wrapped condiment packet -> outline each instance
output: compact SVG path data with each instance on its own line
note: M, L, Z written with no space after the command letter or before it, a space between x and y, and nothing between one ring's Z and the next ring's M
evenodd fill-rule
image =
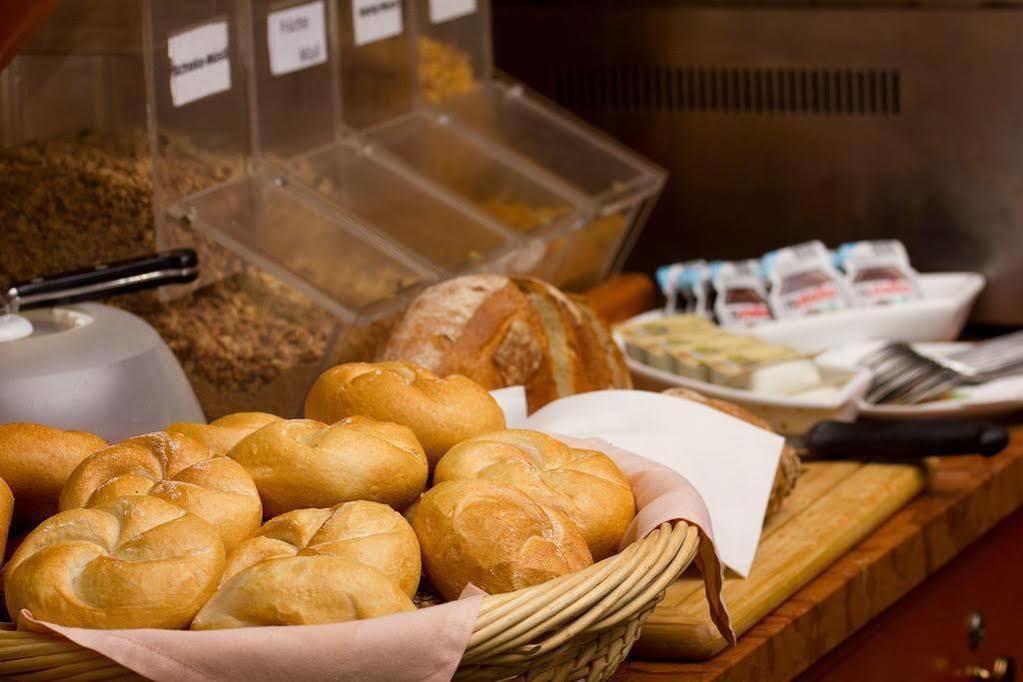
M832 253L819 241L810 241L770 252L762 257L761 266L770 283L770 293L768 298L775 318L800 317L843 309L852 305L844 278L834 267Z
M706 260L693 260L659 267L654 275L666 299L666 314L671 315L677 312L690 313L705 316L710 312L708 291L710 274Z
M716 293L714 304L714 311L719 323L723 327L749 327L773 318L759 264L756 260L740 261L715 263L711 269L713 285Z
M911 266L904 245L896 240L876 240L847 243L839 247L836 260L845 273L855 304L859 306L888 305L922 298L918 274Z

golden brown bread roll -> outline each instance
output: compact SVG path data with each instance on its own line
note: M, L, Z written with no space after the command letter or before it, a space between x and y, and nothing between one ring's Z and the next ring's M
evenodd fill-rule
M5 569L4 589L9 615L16 620L21 609L29 609L37 619L70 626L92 628L185 628L214 591L225 564L224 548L217 532L203 519L159 498L147 496L125 496L104 507L67 510L49 518L27 536Z
M448 600L456 599L469 582L492 594L502 593L545 582L553 578L575 572L593 563L582 534L572 521L553 509L541 507L516 488L496 481L474 479L440 482L424 494L412 513L412 524L422 548L425 572L438 592Z
M615 553L628 527L635 515L635 502L628 481L614 462L604 454L596 451L571 448L556 439L538 432L525 430L506 430L487 434L462 442L447 453L438 464L434 474L434 483L454 480L480 478L500 481L515 486L536 503L565 515L578 526L594 559L598 561Z
M0 563L5 556L6 549L13 513L13 508L14 498L8 485L0 478Z
M193 630L204 630L259 626L320 624L371 618L416 609L411 600L392 580L376 569L348 559L330 555L300 555L262 560L233 576L219 589L196 616L191 626Z
M420 366L402 362L382 362L378 363L348 363L327 370L315 383L307 398L304 411L307 418L332 423L350 416L361 415L404 425L411 429L424 449L432 467L446 451L459 442L476 435L503 428L506 424L503 411L491 395L478 384L463 376L455 375L442 379Z
M553 286L532 278L511 279L496 275L473 275L453 279L425 289L407 310L379 356L381 360L412 361L442 376L456 373L469 377L489 390L514 385L525 385L530 412L557 398L589 390L632 387L622 356L605 325L581 298L571 300Z
M785 444L780 458L766 512L770 514L778 510L784 500L793 490L801 472L801 463L797 451ZM690 389L679 387L664 390L664 394L699 402L762 429L774 432L768 422L734 403L709 397Z
M206 520L219 532L226 550L230 551L259 528L262 518L262 509L258 492L251 476L236 462L226 457L214 456L202 445L180 433L156 432L129 439L88 456L71 474L60 497L60 510L106 505L124 495L147 495L164 499Z
M366 501L344 502L329 509L301 509L285 513L270 520L251 538L245 541L229 555L222 583L261 560L298 555L331 555L351 560L375 568L395 581L403 592L411 597L416 591L421 577L421 554L416 535L404 517L387 505Z
M227 455L251 473L260 495L266 515L271 517L297 509L330 507L341 502L357 500L376 501L402 510L412 503L424 489L428 474L427 458L411 429L404 426L363 417L353 417L331 425L313 420L288 420L271 423L240 441Z
M227 415L207 424L187 422L177 422L165 428L166 432L184 434L208 448L212 454L223 456L243 438L270 423L283 420L281 417L263 412L242 412Z
M0 425L0 477L6 481L17 501L16 526L33 526L57 512L60 494L68 477L77 465L87 456L106 447L108 443L100 437L80 431L69 431L36 424L11 423Z

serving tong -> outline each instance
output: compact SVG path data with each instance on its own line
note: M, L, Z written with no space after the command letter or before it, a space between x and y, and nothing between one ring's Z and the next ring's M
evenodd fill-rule
M166 285L193 282L198 276L198 258L192 249L177 249L121 261L101 264L92 267L14 283L0 290L0 316L13 315L22 310L93 300L124 293L134 292Z
M945 357L931 357L921 354L905 343L888 343L863 358L859 364L871 370L875 376L864 400L871 403L890 403L910 405L933 399L960 385L975 385L1010 375L1023 372L1023 330L976 344L970 348Z

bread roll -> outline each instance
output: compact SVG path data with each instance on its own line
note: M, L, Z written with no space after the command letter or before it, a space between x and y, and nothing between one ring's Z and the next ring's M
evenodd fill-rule
M226 550L230 551L259 528L262 518L262 509L258 492L251 476L237 463L226 457L212 456L208 449L186 436L179 433L157 432L129 439L88 456L71 474L60 497L60 510L107 505L123 495L147 495L164 499L206 520L219 532Z
M538 318L526 299L510 279L499 275L481 274L455 278L427 288L415 299L393 331L380 356L381 360L405 361L417 364L443 376L458 374L469 377L489 390L512 385L529 385L547 351L547 342Z
M259 561L227 580L196 616L191 626L193 630L201 630L261 626L323 624L370 618L416 609L411 600L393 581L378 570L357 562L331 555L299 555Z
M496 481L476 479L443 482L436 485L423 495L412 514L412 524L422 547L425 572L436 589L448 600L456 599L470 582L491 594L502 593L545 582L553 578L580 570L593 562L581 533L574 523L553 509L541 507L516 488Z
M84 458L92 453L107 447L107 442L98 436L78 431L69 431L36 424L12 423L0 425L0 477L6 481L17 502L15 518L17 526L33 526L57 512L60 494L69 475Z
M387 505L365 501L344 502L329 509L301 509L285 513L270 520L251 538L242 543L229 557L222 580L224 584L238 573L261 560L298 555L331 555L351 560L375 568L392 579L410 597L416 593L421 574L421 555L417 538L407 520Z
M13 513L13 506L14 500L9 486L0 478L0 563L5 555Z
M784 500L794 488L801 472L801 463L797 452L786 444L782 451L769 499L766 513L770 514L778 510ZM671 388L664 391L666 395L687 399L701 403L762 429L773 432L770 423L733 403L709 397L687 388Z
M151 496L125 496L107 506L64 511L48 519L27 536L6 567L4 586L7 608L14 621L22 609L29 609L37 619L69 626L92 628L185 628L214 591L225 564L224 548L218 534L206 521L166 501Z
M598 561L617 552L619 544L635 514L635 502L627 479L610 458L600 452L571 448L555 439L535 431L521 430L508 430L495 432L465 441L451 450L442 458L435 471L434 483L464 479L481 478L500 481L515 486L536 503L566 516L578 526L594 559Z
M259 492L267 516L275 516L297 509L330 507L341 502L360 500L380 502L402 510L412 503L424 489L428 474L427 458L414 434L407 427L363 417L353 417L331 425L313 420L287 420L269 424L239 442L227 455L249 471Z
M504 413L490 394L478 384L463 376L455 375L442 379L422 367L410 363L382 362L378 363L351 363L337 366L325 372L315 383L307 398L305 412L307 418L332 423L349 416L362 415L407 426L412 430L424 449L432 467L446 451L464 439L505 427Z
M183 433L208 448L212 454L223 456L243 438L269 423L281 421L282 417L262 412L242 412L224 416L208 424L185 422L177 422L164 429L170 433Z

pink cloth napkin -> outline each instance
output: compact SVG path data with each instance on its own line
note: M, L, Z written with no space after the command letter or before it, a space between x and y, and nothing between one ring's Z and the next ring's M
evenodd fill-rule
M459 600L417 611L367 620L326 625L248 628L208 631L186 631L150 629L98 630L61 626L33 619L28 611L22 611L19 628L54 632L95 651L140 674L153 679L181 682L300 680L357 680L369 682L440 681L452 678L473 631L483 597L480 591L467 590ZM722 568L715 551L709 514L703 501L691 484L673 470L595 439L563 439L571 445L604 451L627 474L636 499L638 512L623 541L623 547L653 531L664 522L681 519L700 527L701 543L696 562L703 575L712 618L727 641L736 641L721 596Z

